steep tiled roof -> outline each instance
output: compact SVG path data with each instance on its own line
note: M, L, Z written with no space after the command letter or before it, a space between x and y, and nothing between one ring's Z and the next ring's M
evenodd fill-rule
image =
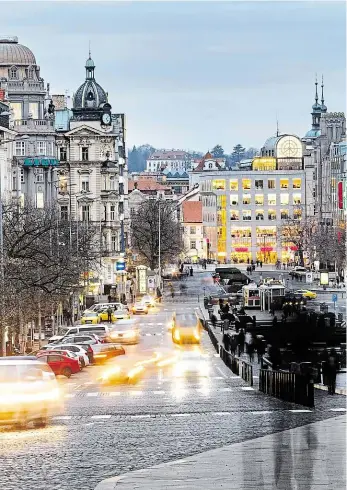
M129 179L128 186L128 191L130 192L134 190L136 188L140 191L145 193L147 191L169 191L172 189L168 186L166 186L159 183L153 179L145 178L141 179L141 178L136 181L130 180ZM137 185L136 187L135 182Z
M200 201L184 201L182 205L183 215L183 221L186 223L202 223L202 202Z
M204 170L204 165L206 160L212 160L216 162L216 166L217 168L221 168L220 164L218 163L218 159L213 157L210 152L207 152L200 162L194 170L194 172L200 172Z

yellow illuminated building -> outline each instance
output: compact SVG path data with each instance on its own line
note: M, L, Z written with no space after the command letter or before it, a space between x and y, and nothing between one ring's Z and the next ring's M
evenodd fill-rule
M252 162L252 170L259 171L267 171L276 170L276 158L268 157L255 157Z

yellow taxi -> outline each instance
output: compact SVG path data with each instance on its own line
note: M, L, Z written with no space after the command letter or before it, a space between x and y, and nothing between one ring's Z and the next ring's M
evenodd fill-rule
M118 320L129 319L130 317L129 313L125 308L123 309L116 309L116 310L112 308L112 311L111 316L112 322L114 322ZM100 321L108 321L108 308L101 308L103 309L99 310L98 316Z
M81 319L81 324L96 324L100 323L100 321L98 313L93 311L85 311Z
M309 290L301 289L299 290L297 290L296 293L301 295L305 298L311 299L315 299L317 298L317 294L316 293Z

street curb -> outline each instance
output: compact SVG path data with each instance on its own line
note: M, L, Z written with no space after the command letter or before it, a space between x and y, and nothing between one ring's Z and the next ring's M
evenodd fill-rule
M336 388L335 391L336 394L347 396L347 390L345 389L340 388ZM314 384L314 388L317 389L324 391L328 391L328 387L324 385L320 384Z

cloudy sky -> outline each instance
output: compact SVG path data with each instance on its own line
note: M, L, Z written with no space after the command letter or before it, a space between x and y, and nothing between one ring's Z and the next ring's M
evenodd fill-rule
M266 138L275 133L277 117L281 131L303 135L311 126L310 110L313 102L315 73L325 76L325 101L329 111L344 111L346 98L346 48L345 31L346 3L333 1L249 2L245 0L220 2L53 2L1 2L1 30L8 35L18 35L20 43L28 46L34 53L45 81L50 82L53 93L74 92L85 78L84 64L88 54L89 39L96 68L96 79L108 93L114 111L127 113L128 145L148 143L158 147L206 150L219 143L229 152L235 144L261 147Z

